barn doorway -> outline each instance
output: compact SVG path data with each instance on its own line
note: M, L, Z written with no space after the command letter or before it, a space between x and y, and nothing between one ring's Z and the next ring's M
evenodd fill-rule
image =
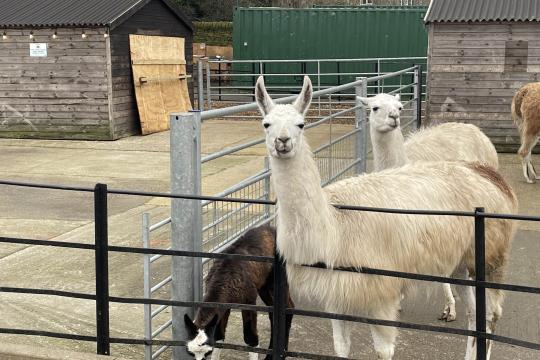
M132 34L129 36L130 42L130 50L134 84L138 110L141 124L142 135L169 130L169 113L174 112L184 112L192 109L189 95L187 79L190 77L186 72L185 47L185 39L178 37L149 36Z

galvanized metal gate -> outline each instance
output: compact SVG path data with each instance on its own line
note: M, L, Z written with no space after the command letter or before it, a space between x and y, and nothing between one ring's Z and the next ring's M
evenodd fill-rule
M393 73L367 78L359 78L351 83L314 92L314 102L323 97L338 94L343 98L343 102L328 112L320 114L315 110L314 119L305 128L307 133L314 130L328 132L328 141L316 147L314 153L320 172L323 186L344 178L365 172L371 148L367 134L368 126L365 110L355 96L367 96L371 89L378 89L382 81L389 79L399 79L396 85L386 85L384 91L388 93L401 94L404 106L401 118L404 130L408 131L420 127L422 91L421 66L416 66ZM147 248L153 232L165 226L171 225L171 248L192 251L220 252L233 243L249 228L271 222L274 217L274 206L206 200L201 202L175 198L172 202L171 218L163 219L151 225L148 213L143 215L143 243ZM201 194L201 165L264 144L264 137L202 157L201 152L200 130L202 121L229 115L236 115L255 110L255 103L202 112L197 111L171 117L171 192L179 194ZM172 264L173 274L157 280L152 280L151 264L162 257L145 255L144 276L145 297L152 298L152 294L170 286L172 299L198 301L202 299L202 279L212 263L210 259L181 259ZM150 340L172 330L172 337L177 340L185 337L182 319L183 313L192 311L186 308L173 308L171 318L167 315L171 313L167 306L160 306L155 309L145 304L145 337ZM216 195L216 197L271 200L270 171L267 160L259 171ZM145 360L155 359L166 350L166 345L154 352L151 346L146 346ZM349 123L348 128L338 134L335 128L339 122ZM285 103L294 100L295 96L276 99L276 103ZM174 359L181 359L181 349L177 348L173 355ZM154 320L158 315L162 317L159 321Z

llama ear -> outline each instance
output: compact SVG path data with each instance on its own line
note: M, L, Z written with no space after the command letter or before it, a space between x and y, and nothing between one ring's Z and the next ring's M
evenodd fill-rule
M209 336L209 340L210 344L214 344L215 342L215 334L217 330L218 321L219 319L217 313L212 319L205 327L205 333Z
M304 116L307 111L311 103L313 91L312 84L310 78L306 75L304 78L303 87L301 92L298 97L295 101L293 105L298 112Z
M363 97L357 96L357 99L361 102L364 107L370 107L370 99L367 97Z
M186 328L188 332L189 338L191 339L196 337L198 333L198 329L191 319L188 314L185 314L184 317L184 321Z
M210 329L214 328L217 324L219 319L217 313L212 319L206 326L205 329Z
M265 87L264 80L263 76L259 76L255 88L255 95L257 104L263 117L267 115L271 110L274 106L274 102L268 94Z
M400 94L395 94L394 96L397 101L400 101Z

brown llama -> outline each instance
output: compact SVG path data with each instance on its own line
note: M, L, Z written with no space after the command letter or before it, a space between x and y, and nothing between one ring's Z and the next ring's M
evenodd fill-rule
M521 146L518 151L522 161L522 167L523 173L528 183L533 183L539 178L532 163L531 153L539 138L540 134L540 82L526 84L520 88L516 93L513 99L511 110L513 119L519 130L521 142Z
M257 294L267 306L273 306L273 263L259 262L231 259L216 259L205 280L206 290L204 302L238 303L256 305ZM190 335L185 349L197 360L201 360L213 352L212 359L217 360L220 355L220 348L214 348L215 343L225 339L225 333L231 309L199 308L193 322L186 313L184 317L185 325ZM262 226L249 230L223 253L262 256L274 256L276 233L275 228L268 226ZM244 310L242 312L244 341L248 346L257 347L259 343L257 327L257 312ZM286 338L287 344L293 315L286 315ZM284 284L289 307L294 307L287 284ZM254 360L258 357L257 353L249 353L250 360ZM269 348L272 349L272 336L271 334ZM272 314L268 315L272 325ZM266 356L267 360L271 358L271 354Z

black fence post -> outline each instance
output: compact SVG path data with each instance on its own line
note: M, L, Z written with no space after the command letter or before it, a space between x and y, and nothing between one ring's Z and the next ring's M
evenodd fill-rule
M486 290L484 286L478 283L485 281L485 227L484 208L475 208L475 263L476 283L475 287L476 291L476 330L479 334L477 336L477 360L486 360L486 338L481 333L486 333Z
M272 331L273 337L273 347L272 360L279 360L284 359L287 346L286 341L286 314L285 312L287 307L286 290L286 277L284 264L283 260L276 249L274 261L274 292L273 321L273 327Z
M416 108L417 106L417 115L416 113L417 119L416 118L417 125L417 129L421 128L422 122L422 98L423 76L423 68L421 64L417 64L418 78L418 94Z
M107 184L96 184L94 191L94 206L95 228L95 265L96 287L96 294L97 354L104 355L110 355L109 311L109 297L108 274L108 222L107 199Z

